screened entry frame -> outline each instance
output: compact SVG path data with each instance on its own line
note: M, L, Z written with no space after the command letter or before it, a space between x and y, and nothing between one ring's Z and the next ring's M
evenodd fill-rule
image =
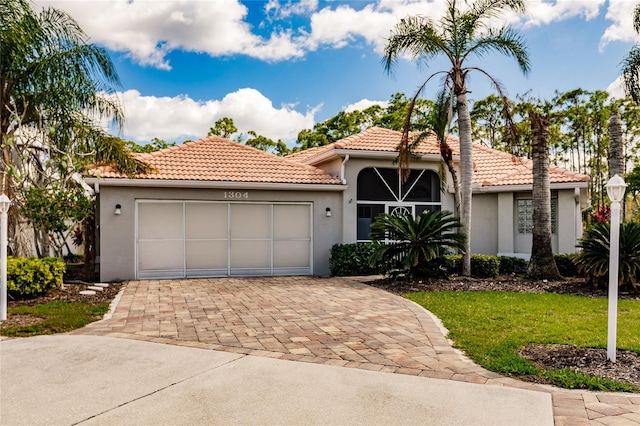
M140 200L135 202L135 273L137 279L206 277L242 276L313 275L313 202L263 202L180 200ZM211 215L208 222L200 217L207 209Z
M369 166L360 170L357 177L356 230L356 242L366 242L370 241L371 224L379 213L396 214L403 212L416 216L427 210L442 210L442 195L440 185L440 179L436 171L429 169L411 169L409 179L403 183L396 168L380 167Z

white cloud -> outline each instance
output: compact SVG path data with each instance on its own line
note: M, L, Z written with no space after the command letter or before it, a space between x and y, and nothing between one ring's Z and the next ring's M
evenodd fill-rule
M245 20L248 10L239 0L192 1L182 0L156 2L141 0L98 0L92 1L38 0L40 6L51 6L64 10L77 20L93 41L102 44L114 51L126 52L132 58L141 64L169 70L170 65L166 58L167 53L176 50L207 53L212 56L243 54L269 61L300 57L305 54L293 32L276 30L266 39L252 33L252 28Z
M618 99L622 99L626 97L625 89L622 81L622 77L620 76L609 85L606 90L612 98Z
M161 1L141 0L36 0L38 5L62 8L77 20L93 41L104 45L112 50L125 53L138 63L163 69L172 68L166 56L173 51L200 52L214 57L238 55L245 55L268 61L275 61L302 58L307 53L324 47L339 48L361 41L373 47L378 54L382 52L392 29L399 19L411 15L420 15L437 20L444 14L446 0L380 0L357 3L330 2L320 10L318 0L270 0L263 2L264 20L254 29L248 22L248 9L241 0L165 0ZM507 13L501 22L525 26L541 26L574 18L589 20L598 16L607 4L607 0L527 0L528 11L523 17ZM602 45L615 40L634 40L636 36L631 25L632 12L636 2L629 0L609 0L606 18L613 22L602 37ZM292 27L294 18L308 18L308 27ZM256 33L257 29L269 35L261 36Z
M273 106L272 102L258 91L250 88L243 88L225 96L222 100L197 101L185 96L167 97L145 96L135 90L129 90L119 94L120 99L124 107L126 120L122 137L145 143L156 137L168 141L181 142L186 139L198 139L204 137L217 120L223 117L231 117L240 133L246 133L250 130L275 140L280 139L289 144L296 140L297 134L301 129L313 127L316 110L312 109L303 114L295 110L289 105L278 108Z
M287 18L293 15L305 15L317 10L318 4L318 0L299 0L293 1L289 0L283 5L280 0L269 0L264 8L265 12L268 16L273 16L274 19L282 19Z
M344 112L362 111L369 107L375 105L379 105L383 108L387 107L389 103L388 101L378 101L370 100L365 98L361 100L354 103L350 104L343 108Z
M321 45L327 45L337 48L343 47L354 41L357 37L361 37L367 42L372 44L377 52L382 52L393 27L400 19L410 15L420 15L436 19L440 17L444 9L445 0L430 0L426 1L414 0L381 0L377 3L371 3L362 8L357 10L347 5L339 5L334 8L327 7L312 15L311 20L311 31L308 45L312 50Z
M633 28L633 13L637 2L626 0L609 0L609 7L606 14L606 18L614 23L605 30L605 32L601 39L601 47L610 42L617 41L633 41L637 40L637 35Z
M524 19L525 25L531 25L536 26L547 25L553 22L558 22L573 18L580 17L586 20L594 19L600 12L600 8L605 4L605 0L557 0L553 2L538 0L528 0L526 16Z

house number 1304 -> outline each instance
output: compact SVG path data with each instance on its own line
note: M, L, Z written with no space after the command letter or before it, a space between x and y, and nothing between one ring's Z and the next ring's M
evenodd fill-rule
M227 199L248 199L249 197L248 192L234 191L225 191L224 194L224 198Z

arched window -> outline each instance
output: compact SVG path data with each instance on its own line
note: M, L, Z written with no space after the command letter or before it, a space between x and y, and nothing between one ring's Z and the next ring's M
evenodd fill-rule
M418 215L427 210L440 210L441 203L440 181L436 172L429 170L410 170L409 178L403 183L396 169L392 168L381 168L371 167L359 171L357 182L357 241L370 241L371 224L377 215L384 213L398 214L403 213Z

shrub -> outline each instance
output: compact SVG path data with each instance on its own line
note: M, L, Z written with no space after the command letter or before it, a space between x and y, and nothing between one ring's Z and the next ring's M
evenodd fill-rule
M370 259L370 265L394 265L397 269L414 277L440 276L444 271L440 259L446 254L448 249L459 250L464 250L465 235L459 232L461 225L459 221L451 212L443 211L425 211L418 216L383 214L378 215L373 223L371 236L374 242L393 241L388 244L380 244L376 249Z
M476 254L471 254L471 276L484 278L485 277L495 277L499 275L500 269L500 259L496 256ZM452 255L446 256L449 260L448 266L450 267L449 271L452 273L461 274L462 270L462 255Z
M65 268L64 261L54 258L21 258L7 257L7 291L10 296L17 298L27 298L36 296L45 292L50 288L61 287Z
M528 262L524 259L519 257L511 256L498 256L499 264L499 273L502 274L518 274L518 275L526 273Z
M578 245L582 250L575 258L575 263L577 267L577 271L585 276L589 282L596 286L603 285L608 281L609 265L609 251L610 225L606 223L597 223L586 230L584 237L579 241ZM629 285L636 288L640 279L640 223L626 222L621 224L620 231L619 265L620 285L625 286Z
M574 277L579 275L577 269L575 262L576 254L558 254L554 255L554 259L557 267L561 275L565 277Z
M369 259L379 244L372 243L352 243L350 244L335 244L331 249L329 263L332 276L346 276L369 275L383 273L381 266L370 266Z
M495 277L499 275L500 267L500 262L497 256L493 256L477 254L473 254L471 257L471 267L472 275L478 277Z

